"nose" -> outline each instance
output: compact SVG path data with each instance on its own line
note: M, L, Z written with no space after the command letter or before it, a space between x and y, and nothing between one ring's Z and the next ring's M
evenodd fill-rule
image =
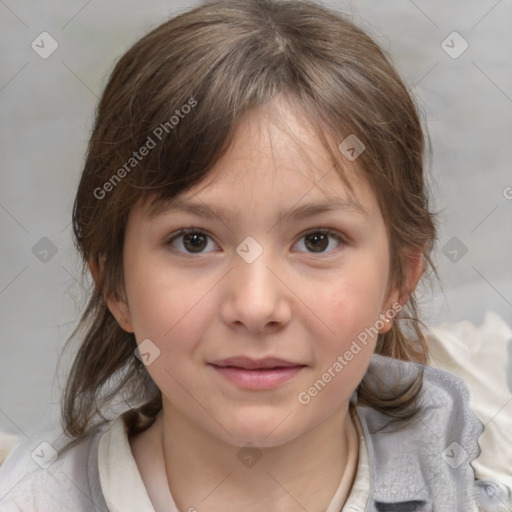
M271 332L281 329L290 322L292 307L292 294L285 284L286 281L275 261L271 261L264 252L254 261L250 264L239 257L239 261L235 260L234 268L226 276L225 287L220 312L223 321L232 328L243 329L254 334Z

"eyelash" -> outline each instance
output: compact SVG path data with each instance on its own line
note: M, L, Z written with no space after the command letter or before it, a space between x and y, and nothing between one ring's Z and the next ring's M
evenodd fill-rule
M343 245L347 243L346 239L338 232L327 228L315 228L309 230L301 235L299 240L301 240L309 235L316 234L320 234L327 235L333 238L341 245ZM174 241L187 234L198 234L203 235L212 240L214 239L205 231L199 228L189 227L191 228L183 228L172 234L166 239L165 244L171 246ZM317 253L308 251L299 251L302 252L306 252L313 255L318 255L321 257L340 251L340 247L339 246L334 249L327 251ZM191 252L183 252L178 250L173 247L173 249L181 254L189 256L207 254L204 252L195 253Z

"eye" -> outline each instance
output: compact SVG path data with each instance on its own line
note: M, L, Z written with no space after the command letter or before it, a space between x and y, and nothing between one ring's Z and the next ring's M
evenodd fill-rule
M217 245L205 231L194 228L184 228L173 234L166 240L166 245L170 245L174 249L185 254L200 254L214 250ZM340 234L335 231L327 229L315 229L304 234L296 245L305 245L306 252L315 253L322 253L331 252L345 242L344 238Z
M329 252L344 243L344 240L342 236L336 232L328 229L316 229L310 231L302 236L300 241L296 245L303 244L308 252L317 253L322 253ZM335 239L336 245L330 242Z
M198 254L211 251L205 251L204 249L212 245L208 243L209 239L216 247L215 243L204 231L196 229L190 228L188 229L182 229L172 235L167 239L166 244L171 246L180 252L187 254Z

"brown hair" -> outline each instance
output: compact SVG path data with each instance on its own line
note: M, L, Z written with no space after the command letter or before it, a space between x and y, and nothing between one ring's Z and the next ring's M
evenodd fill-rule
M389 232L392 280L405 290L404 271L408 248L419 249L426 264L436 273L429 256L435 239L434 215L429 209L424 172L424 134L417 108L406 87L379 46L359 28L338 13L306 0L213 0L165 22L133 45L116 64L100 101L73 212L74 235L86 269L87 261L103 262L104 267L73 338L82 333L83 340L72 365L62 405L62 420L65 432L77 440L92 431L94 416L103 417L107 407L118 395L141 406L126 415L131 436L149 427L162 405L161 393L135 354L135 336L122 330L106 306L105 296L123 297L123 243L128 214L135 202L142 199L171 199L201 181L229 146L241 115L269 102L279 93L285 93L311 122L343 179L347 162L337 145L350 134L355 134L367 147L356 162L375 192ZM416 301L413 293L390 331L379 335L376 348L377 354L425 364L428 347L420 328ZM357 388L359 403L376 408L395 420L409 418L417 409L422 383L421 365L417 377L400 389L380 389L369 372Z

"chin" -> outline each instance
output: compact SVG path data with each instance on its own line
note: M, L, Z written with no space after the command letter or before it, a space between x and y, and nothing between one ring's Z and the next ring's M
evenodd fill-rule
M269 417L262 414L246 415L244 418L234 419L227 428L231 436L227 435L227 441L234 446L250 446L262 448L269 448L281 446L289 442L298 437L299 433L292 429L294 423L289 421L292 417L285 419L289 413L283 413L282 417L276 420L276 416Z

